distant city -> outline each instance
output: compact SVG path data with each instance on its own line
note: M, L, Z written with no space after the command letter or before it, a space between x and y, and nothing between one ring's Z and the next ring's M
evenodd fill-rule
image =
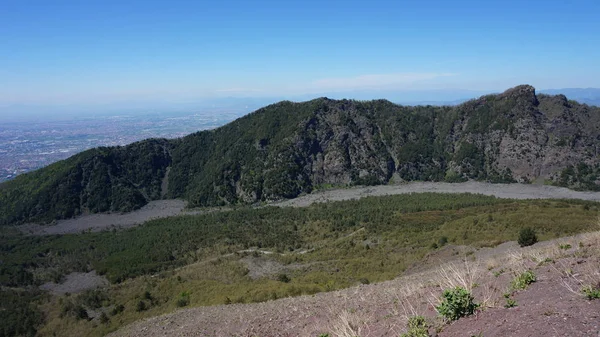
M215 128L225 124L247 113L247 111L209 111L194 113L143 114L119 115L95 117L75 118L68 120L49 117L39 121L18 121L4 122L0 124L0 182L12 179L20 174L34 170L71 156L84 150L100 146L113 146L124 145L147 138L178 138L197 131Z

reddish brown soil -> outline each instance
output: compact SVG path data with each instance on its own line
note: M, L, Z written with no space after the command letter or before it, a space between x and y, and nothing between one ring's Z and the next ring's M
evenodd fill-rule
M433 336L445 337L472 336L498 337L515 336L600 336L600 300L587 300L579 291L581 284L577 281L593 282L600 281L600 261L597 237L595 244L582 248L575 245L579 238L572 238L573 249L559 250L556 242L540 243L536 251L515 247L514 243L480 251L470 256L480 268L473 293L476 300L486 306L475 315L449 324L444 324L432 306L444 286L438 268L417 272L408 276L377 284L359 286L339 291L253 304L240 304L186 309L135 323L111 335L114 336L318 336L326 333L330 336L358 336L363 337L386 336L399 336L406 331L407 317L417 314L426 316L433 326L430 330ZM527 269L533 270L537 276L537 281L524 290L513 292L511 296L517 303L516 307L504 308L505 299L502 294L509 292L511 281L515 275ZM547 257L539 254L553 254L550 261L539 263Z
M438 336L443 337L483 336L487 337L518 336L540 337L561 336L600 336L600 300L588 300L567 290L561 283L555 272L546 268L541 268L536 271L538 275L538 281L529 286L527 290L516 293L513 297L519 306L511 308L493 308L480 313L472 317L464 318L446 327Z

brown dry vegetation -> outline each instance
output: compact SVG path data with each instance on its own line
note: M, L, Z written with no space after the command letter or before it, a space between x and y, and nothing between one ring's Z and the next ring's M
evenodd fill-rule
M407 318L416 315L424 315L431 324L430 333L445 336L596 336L600 331L600 300L587 300L581 291L584 286L596 286L600 278L600 231L543 242L521 249L515 243L501 245L493 249L471 250L459 247L452 248L465 253L456 255L452 261L386 282L360 286L338 291L294 298L287 298L256 304L241 304L188 309L138 322L111 335L116 336L316 336L327 333L331 336L398 336L406 330ZM476 300L481 306L475 316L461 319L451 324L444 323L434 310L442 290L456 286L462 286L472 290ZM523 290L511 290L511 281L525 270L533 270L538 280ZM511 308L504 308L504 293L511 293L518 306Z

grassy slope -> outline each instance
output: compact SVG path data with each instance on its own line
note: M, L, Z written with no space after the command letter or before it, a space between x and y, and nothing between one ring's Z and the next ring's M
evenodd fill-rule
M5 233L0 258L3 262L0 281L7 285L18 285L23 272L31 272L31 282L36 283L55 278L72 270L85 270L91 267L103 272L113 281L123 281L111 286L100 303L108 313L110 307L121 303L125 308L124 312L111 317L108 324L99 324L98 320L77 320L68 313L61 315L69 303L89 303L89 297L99 297L92 294L53 299L41 306L48 316L43 335L51 335L52 331L68 331L79 334L100 335L134 320L174 310L179 299L186 298L191 306L221 304L227 302L253 302L343 288L363 282L375 282L394 278L433 250L432 245L444 236L452 243L479 246L489 246L515 239L520 228L526 225L535 227L542 240L582 232L591 228L597 215L598 205L592 202L568 201L516 201L473 195L425 194L379 197L317 205L305 208L288 208L242 209L229 212L155 220L140 227L124 231L45 237L15 237ZM249 271L241 259L248 258L273 261L281 264L291 281L287 283L279 282L274 274L253 280L248 275ZM264 250L280 253L255 257L250 254L235 254L240 250L259 246ZM150 309L138 312L136 306L142 300ZM143 299L147 290L153 299ZM187 265L179 269L172 268Z

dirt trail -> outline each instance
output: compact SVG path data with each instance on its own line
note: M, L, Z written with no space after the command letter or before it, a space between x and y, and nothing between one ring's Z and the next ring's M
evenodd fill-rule
M314 203L359 199L365 197L427 192L446 193L475 193L503 198L520 199L578 199L596 201L600 201L600 192L580 192L560 187L537 185L515 184L495 184L476 182L454 183L430 182L414 182L403 184L362 187L319 191L293 199L269 203L268 206L291 207L307 207ZM231 210L227 208L212 208L189 210L185 209L186 202L182 200L156 200L138 210L122 214L115 213L87 215L67 220L60 220L54 225L46 225L28 224L19 227L25 233L35 235L43 235L77 233L84 231L99 231L113 228L126 228L141 224L152 219L187 214L200 214L208 212Z

